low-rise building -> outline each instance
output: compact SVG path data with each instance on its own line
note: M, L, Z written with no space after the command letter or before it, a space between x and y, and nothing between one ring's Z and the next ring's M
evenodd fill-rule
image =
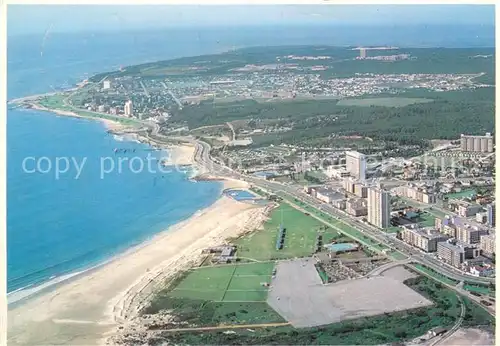
M488 234L487 230L481 229L477 227L473 227L469 225L463 225L465 226L460 226L456 227L456 239L466 244L475 244L480 242L480 236Z
M326 170L324 172L325 175L330 178L335 178L337 179L346 178L350 176L350 174L346 169L342 168L334 168L334 166L328 166Z
M434 204L437 200L437 196L435 192L431 187L423 186L418 186L414 184L407 184L409 185L397 187L394 191L395 191L397 195L413 199L420 202L430 204Z
M449 238L447 236L437 231L432 227L419 228L412 224L413 225L404 226L400 232L400 236L402 240L411 245L423 250L427 252L436 252L438 242L442 242L447 240Z
M364 216L368 214L367 200L365 199L360 198L356 199L357 198L352 198L346 201L346 212L351 215L356 216Z
M484 224L487 222L487 213L485 212L480 212L476 214L476 222L478 222Z
M477 213L482 211L483 209L481 205L464 201L458 201L456 210L459 216L464 217L470 217L476 215Z
M344 199L340 199L332 201L332 205L336 208L341 210L345 210L346 208L346 200Z
M344 195L332 189L323 188L320 188L316 189L316 198L326 203L331 203L335 200L344 199Z
M469 268L469 272L473 275L479 277L487 277L492 276L495 272L494 268L485 266L475 265L476 266L472 266Z
M446 263L451 265L457 268L460 268L466 259L473 258L479 256L479 250L474 246L469 245L450 240L443 242L438 242L437 247L437 251L438 257Z

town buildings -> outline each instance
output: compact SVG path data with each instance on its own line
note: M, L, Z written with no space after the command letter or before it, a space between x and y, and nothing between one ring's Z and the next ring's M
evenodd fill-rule
M479 249L473 246L462 244L456 241L450 240L444 242L438 242L437 247L437 251L438 257L446 263L451 265L459 269L467 259L471 259L475 258L479 256Z
M465 226L462 226L456 227L456 239L466 244L475 244L480 242L480 237L487 234L487 230L480 229L477 227L473 227L469 225Z
M356 179L362 181L366 180L366 157L364 154L354 151L346 151L346 169L349 174Z
M453 200L449 202L452 203L456 203L457 207L456 206L456 210L459 216L464 217L469 217L474 216L479 212L480 212L484 209L481 205L464 201L457 201Z
M368 218L368 222L378 227L383 228L388 228L390 225L390 197L389 192L379 187L370 187L368 190Z
M413 199L422 203L435 204L437 200L436 192L431 188L427 187L420 187L414 184L409 184L407 185L398 187L394 189L397 195Z
M363 198L367 198L368 192L368 187L366 186L361 182L348 178L343 181L343 187L348 193L353 194L359 197Z
M358 217L359 216L363 216L367 215L368 211L367 201L366 199L358 198L352 198L346 201L346 212L351 215L354 216Z
M447 236L437 231L432 227L418 228L414 224L403 227L399 234L402 240L411 245L423 250L427 252L436 252L438 242L442 242L447 240L449 238Z
M315 190L315 194L316 198L326 203L332 204L334 200L342 200L344 197L344 195L332 189L324 188L318 188L316 189Z
M482 235L480 238L479 248L480 248L482 255L489 258L493 257L491 256L496 253L496 238L495 233L493 233L486 235Z
M487 133L483 136L478 136L461 134L461 138L460 140L461 146L461 150L465 152L478 152L489 153L493 152L493 137L491 133Z

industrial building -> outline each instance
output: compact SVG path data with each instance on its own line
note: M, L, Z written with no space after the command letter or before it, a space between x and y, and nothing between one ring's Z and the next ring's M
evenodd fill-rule
M399 235L403 241L409 244L427 252L437 252L437 243L446 241L448 238L447 236L437 231L432 227L420 228L414 224L402 227L402 229L399 233Z
M358 180L363 181L366 179L366 157L364 154L354 151L346 151L346 171L353 177Z
M444 242L438 242L437 247L437 251L438 257L446 263L451 265L457 268L460 268L466 259L472 259L478 257L480 252L478 248L465 244L450 240Z
M390 211L391 209L389 192L379 187L370 187L368 190L368 211L367 216L368 222L380 228L388 228L390 225Z
M461 150L465 152L476 152L489 153L493 152L493 137L491 133L487 133L483 136L468 135L462 134L461 135L460 141L461 145Z

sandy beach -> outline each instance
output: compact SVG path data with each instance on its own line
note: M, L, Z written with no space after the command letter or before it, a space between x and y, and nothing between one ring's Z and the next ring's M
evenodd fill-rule
M105 125L108 130L115 131L120 131L131 127L120 122L105 118L94 117L84 116L71 111L67 111L55 109L51 109L40 105L39 104L30 102L29 105L31 109L39 110L44 111L50 112L57 115L88 119L99 121Z
M194 164L195 147L186 143L185 145L177 145L166 148L170 153L170 160L165 164L180 165L190 165Z
M264 219L264 208L239 202L224 196L211 206L199 212L189 219L156 236L149 241L104 265L64 284L52 291L31 299L8 311L8 345L39 345L56 344L87 345L104 344L107 337L112 336L125 319L129 320L143 304L152 290L164 284L166 279L189 267L201 257L201 249L223 243L225 239L255 229ZM244 186L244 182L226 181L224 188Z

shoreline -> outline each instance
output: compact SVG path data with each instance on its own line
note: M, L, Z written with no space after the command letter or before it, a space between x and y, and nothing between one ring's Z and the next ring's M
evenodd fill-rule
M178 273L191 267L201 256L201 249L222 243L228 238L240 234L253 225L262 221L262 207L241 203L221 194L215 203L197 212L186 220L181 221L138 245L118 255L106 263L78 274L57 286L26 300L21 304L8 310L8 328L9 344L26 344L73 343L77 337L84 344L102 344L104 339L116 334L116 328L131 320L147 300L152 292ZM239 181L224 181L222 190L228 188L247 187L246 183ZM46 327L40 328L40 323Z
M185 222L187 219L177 222L167 229L160 232L143 241L116 254L102 261L87 268L80 268L68 273L62 274L42 282L30 284L7 293L7 301L8 311L20 306L26 302L46 293L50 292L67 283L102 267L115 260L134 252L144 246L156 236L165 232L169 231L169 229ZM133 127L109 119L80 115L71 111L52 109L45 107L33 102L22 103L24 109L30 109L52 113L57 116L62 116L87 119L101 122L109 132L117 136L128 135L135 135L138 142L149 145L153 144L158 145L154 140L148 139L133 131L125 133L120 133L121 131L133 129ZM169 160L168 164L179 166L196 166L194 158L195 152L195 147L189 144L178 144L169 146L159 145L162 150L166 150L169 154ZM224 180L220 180L223 184L219 196L225 188ZM41 95L37 95L26 98L30 100ZM197 210L193 215L195 215L201 211ZM189 175L187 179L193 179ZM19 100L25 102L24 98Z
M249 185L245 182L232 180L221 180L222 184L217 201L162 231L92 267L62 275L39 285L11 292L11 302L8 306L8 336L9 344L21 344L74 343L76 338L82 344L104 344L105 340L119 333L118 328L131 321L147 301L152 292L181 271L191 268L200 257L202 248L224 243L227 238L237 235L261 220L262 207L241 203L223 195L222 191L228 188L244 188ZM139 141L169 151L171 161L177 165L196 165L194 156L196 149L192 144L169 145L158 144L136 132L119 133L128 126L119 123L120 131L108 128L116 123L105 119L83 116L69 111L55 110L38 105L32 109L46 111L56 115L98 120L105 124L111 133L119 136L125 134L134 133Z

